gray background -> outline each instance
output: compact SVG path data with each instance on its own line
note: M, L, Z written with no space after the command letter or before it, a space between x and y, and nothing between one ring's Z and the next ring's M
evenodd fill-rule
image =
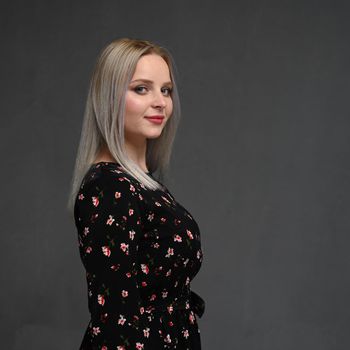
M1 175L2 189L1 212L1 325L1 349L78 349L88 321L85 274L79 258L75 227L65 209L65 205L80 132L88 84L93 65L100 50L113 39L125 36L153 40L169 48L176 59L183 111L183 118L176 140L168 186L179 202L193 214L201 229L204 259L202 268L191 287L207 301L206 313L199 321L204 349L234 350L350 349L349 253L350 204L349 71L349 5L347 1L286 1L282 0L196 1L12 1L1 2Z

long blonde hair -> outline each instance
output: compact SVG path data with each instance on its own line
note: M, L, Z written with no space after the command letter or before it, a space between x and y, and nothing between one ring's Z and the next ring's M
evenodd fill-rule
M146 163L151 174L158 170L160 179L164 176L169 164L173 144L180 117L180 105L178 93L174 77L174 62L168 50L150 41L124 38L113 41L101 51L94 68L89 88L80 138L71 185L67 207L73 215L75 200L82 181L87 171L95 161L101 147L107 147L114 159L121 165L123 169L143 184L146 188L154 190L160 188L160 184L140 169L138 165L127 156L124 146L124 116L125 94L136 67L137 63L141 56L148 54L156 54L162 57L168 65L173 86L171 97L173 102L173 111L162 132L158 139L147 139Z

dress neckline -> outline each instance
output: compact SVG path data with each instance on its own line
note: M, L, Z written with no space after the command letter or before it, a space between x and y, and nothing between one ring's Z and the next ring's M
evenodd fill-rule
M121 165L120 164L116 162L106 161L98 161L100 162L92 163L92 164L93 167L97 167L96 166L101 164L110 165L115 165L119 167L121 167ZM145 172L145 174L149 175L153 175L152 174L151 172Z

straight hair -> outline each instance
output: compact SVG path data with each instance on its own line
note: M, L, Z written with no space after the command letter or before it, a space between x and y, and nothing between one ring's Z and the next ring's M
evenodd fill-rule
M133 160L128 157L125 149L124 128L125 95L139 60L142 56L149 54L156 54L162 57L168 66L173 87L171 94L173 105L173 111L159 137L155 139L147 139L146 162L147 167L152 174L158 170L159 178L163 178L168 168L174 140L180 117L180 102L174 75L175 71L175 64L169 51L163 47L149 41L125 38L121 38L113 41L102 50L94 67L88 93L80 137L71 184L67 206L70 213L74 215L74 207L77 195L86 173L94 163L101 147L107 147L112 156L122 169L141 183L148 189L153 190L160 189L161 185L154 179L145 173Z

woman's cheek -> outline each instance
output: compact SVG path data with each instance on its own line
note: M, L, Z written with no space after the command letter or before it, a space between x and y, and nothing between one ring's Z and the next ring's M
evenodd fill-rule
M167 113L167 116L170 117L173 111L173 104L171 99L169 103L168 101L168 105L166 109Z
M130 98L126 98L126 102L125 107L126 107L125 112L127 114L133 114L137 108L137 103L135 103L135 100L136 99L128 97Z

